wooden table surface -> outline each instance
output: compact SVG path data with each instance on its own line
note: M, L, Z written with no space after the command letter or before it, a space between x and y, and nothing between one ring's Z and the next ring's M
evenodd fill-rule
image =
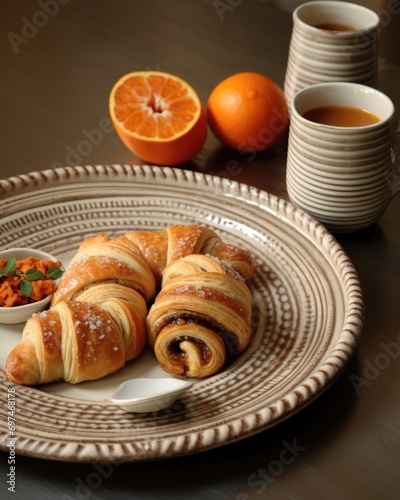
M225 77L240 71L256 71L266 74L282 86L292 25L290 6L277 0L182 0L134 2L127 0L73 0L7 1L1 5L1 64L0 93L2 117L0 159L1 178L59 166L81 164L141 163L122 144L110 125L108 111L108 96L113 83L126 72L147 69L166 71L180 76L195 86L204 104L214 86ZM400 498L399 460L400 452L400 196L393 201L378 225L359 233L337 236L359 273L365 296L366 318L363 334L355 355L339 379L319 398L300 412L275 427L236 443L192 456L149 462L101 465L53 462L18 455L16 462L16 493L7 490L7 453L1 452L0 498L51 500L57 499L220 500L245 500L258 498L315 500L387 500ZM286 137L269 151L253 156L240 154L221 146L209 131L205 145L196 158L182 168L227 177L263 189L287 199L285 184ZM381 52L379 63L379 88L389 95L400 110L400 66ZM400 16L394 9L381 30L381 37L393 36L392 45L399 42L398 30L391 29ZM102 138L88 150L80 147L86 133L99 128L103 130ZM278 461L287 442L296 447L295 460L283 465ZM400 177L400 161L397 155L395 175Z

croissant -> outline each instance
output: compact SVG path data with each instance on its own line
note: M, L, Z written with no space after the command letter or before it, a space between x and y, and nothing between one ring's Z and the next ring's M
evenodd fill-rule
M211 255L227 263L247 280L251 278L254 272L255 264L253 259L249 252L234 245L227 244L212 230L203 226L195 225L172 225L165 230L155 231L145 231L127 232L124 236L136 245L150 267L158 285L160 285L163 271L168 264L189 255L198 254Z
M146 340L146 335L143 322L130 323L131 306L135 305L127 296L122 301L127 306L125 311L113 310L113 303L106 308L86 302L76 301L62 301L49 310L37 314L28 320L23 330L21 342L15 346L7 358L6 375L11 382L28 385L42 384L61 379L74 384L87 380L94 380L105 376L123 367L126 361L139 354ZM131 325L124 330L113 320L114 314L120 314L125 325Z
M119 369L142 352L147 342L145 323L147 312L147 302L155 295L155 280L147 263L133 243L123 237L110 240L104 233L84 240L59 282L58 288L52 297L50 310L36 315L28 320L24 328L21 341L9 354L6 365L6 376L13 382L28 385L42 384L61 379L73 383L101 378Z
M28 385L40 384L62 379L71 383L99 378L119 369L127 362L139 356L145 346L147 338L162 366L173 373L183 373L189 376L201 376L217 372L229 357L244 349L250 340L251 295L246 284L254 272L254 261L249 253L237 247L224 243L214 231L203 226L189 225L177 225L161 231L135 231L112 239L102 232L84 240L64 273L52 298L50 310L30 318L25 325L21 342L12 350L7 359L6 374L11 381ZM148 305L162 287L147 319ZM179 333L178 341L172 336Z
M164 370L172 374L199 377L209 376L219 371L230 357L243 351L249 343L251 336L252 295L244 280L236 272L232 272L227 265L220 262L209 256L191 255L168 264L163 273L162 288L150 309L147 319L148 338L158 361Z
M138 249L132 242L123 236L111 239L106 235L101 233L83 241L62 277L58 287L51 300L52 307L63 300L76 300L83 291L90 287L104 282L117 283L136 290L147 302L154 297L156 284L154 277L147 262Z

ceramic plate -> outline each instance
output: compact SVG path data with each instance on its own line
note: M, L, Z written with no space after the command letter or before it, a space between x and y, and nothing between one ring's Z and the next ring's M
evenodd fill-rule
M178 169L122 165L69 167L32 173L0 181L0 249L27 246L50 252L67 264L83 238L101 231L113 236L134 230L157 230L173 224L197 223L211 227L227 242L250 249L257 263L257 270L251 284L254 297L253 338L249 348L215 376L199 381L170 408L149 414L130 414L111 404L109 398L121 381L137 376L166 376L159 367L152 352L148 351L115 374L98 381L72 385L60 382L35 388L15 386L15 435L18 453L42 458L70 461L132 461L171 457L198 452L220 446L259 432L285 419L320 395L336 378L352 355L362 328L363 304L359 281L353 265L340 245L324 227L290 204L263 191L224 179ZM8 389L14 390L6 379L3 370L8 352L19 341L23 325L0 325L1 397L0 416L1 448L6 449L10 436L7 409Z

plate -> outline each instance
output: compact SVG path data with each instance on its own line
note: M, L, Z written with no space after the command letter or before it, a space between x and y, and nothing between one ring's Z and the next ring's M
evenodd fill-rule
M199 381L170 408L149 414L129 414L109 402L109 398L121 381L134 376L165 376L149 350L115 374L97 381L71 385L62 382L34 388L11 385L6 379L3 370L8 351L19 341L23 325L1 325L1 389L0 415L1 448L6 450L10 439L10 416L7 412L7 398L10 397L17 453L47 459L82 462L99 461L141 461L195 453L224 445L267 429L298 411L317 397L336 379L353 354L362 329L363 319L363 299L358 277L352 262L337 241L323 226L291 204L264 191L226 179L173 168L127 165L95 165L34 172L0 181L0 249L18 246L27 246L50 252L66 263L76 251L82 239L101 231L113 236L134 230L158 230L173 224L202 224L215 230L225 241L249 249L255 258L258 267L250 285L254 296L253 337L248 349L215 375Z

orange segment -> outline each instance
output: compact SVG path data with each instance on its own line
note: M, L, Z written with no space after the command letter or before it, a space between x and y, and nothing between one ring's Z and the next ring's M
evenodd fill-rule
M127 74L118 80L111 91L109 101L109 107L110 115L116 131L125 145L140 158L148 162L164 165L179 165L193 158L202 147L206 138L207 128L206 114L197 93L188 83L176 76L167 73L155 71L141 71Z

